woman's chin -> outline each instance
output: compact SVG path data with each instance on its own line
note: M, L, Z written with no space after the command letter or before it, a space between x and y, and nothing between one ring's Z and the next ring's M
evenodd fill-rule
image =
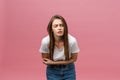
M56 35L60 37L64 35L62 34L58 34L59 35Z

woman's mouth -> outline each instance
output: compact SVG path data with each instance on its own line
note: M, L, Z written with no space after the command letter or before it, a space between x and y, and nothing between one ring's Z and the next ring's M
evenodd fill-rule
M62 33L62 31L58 31L57 33Z

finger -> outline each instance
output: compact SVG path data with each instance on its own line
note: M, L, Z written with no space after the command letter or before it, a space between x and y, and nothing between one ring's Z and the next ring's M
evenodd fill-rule
M44 58L42 59L46 61L50 59Z
M45 64L47 64L47 62L45 61L42 62Z

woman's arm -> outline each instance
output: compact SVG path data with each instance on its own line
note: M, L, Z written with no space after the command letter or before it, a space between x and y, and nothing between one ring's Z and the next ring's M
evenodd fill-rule
M49 59L49 54L47 53L42 53L42 59L46 58Z
M67 61L53 61L48 58L48 55L43 54L43 63L46 64L56 65L61 64L68 64L76 61L77 59L77 53L72 53L71 58Z

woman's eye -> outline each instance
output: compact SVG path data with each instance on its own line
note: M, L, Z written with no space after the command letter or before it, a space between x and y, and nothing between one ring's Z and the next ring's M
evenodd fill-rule
M59 25L53 25L54 29L55 28Z
M57 26L64 27L64 25L62 24L57 24L52 26L55 28L59 27Z
M63 27L63 24L60 24L61 27Z

